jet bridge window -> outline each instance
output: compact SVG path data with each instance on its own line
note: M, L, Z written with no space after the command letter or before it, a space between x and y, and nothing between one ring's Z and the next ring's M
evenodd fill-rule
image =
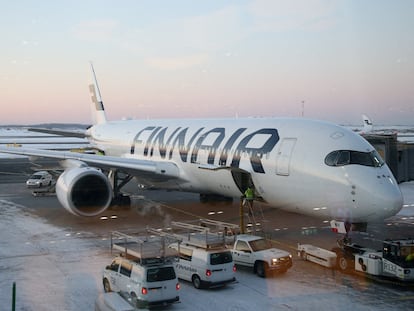
M328 154L325 159L325 164L329 166L359 165L374 167L381 167L384 163L384 162L378 153L374 150L370 152L364 152L349 150L337 150Z

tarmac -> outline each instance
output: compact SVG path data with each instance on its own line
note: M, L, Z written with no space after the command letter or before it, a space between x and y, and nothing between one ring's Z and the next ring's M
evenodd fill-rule
M168 227L171 221L183 221L207 218L235 223L239 221L239 203L200 203L197 194L140 189L132 182L124 189L132 195L132 206L111 208L98 217L84 218L72 215L61 207L54 195L34 197L24 183L32 171L33 164L24 158L0 160L0 229L2 233L0 241L0 305L2 310L9 310L13 281L17 286L17 310L93 310L95 299L103 292L101 271L115 255L110 253L108 239L110 231L135 232L147 227L162 228ZM167 310L318 310L328 308L332 310L412 310L414 303L413 288L392 282L376 280L325 268L302 260L296 254L297 243L307 243L330 249L336 245L337 235L333 234L323 220L304 216L257 204L257 217L265 233L276 242L277 247L290 251L294 258L293 267L285 274L269 279L260 279L247 269L239 269L237 277L238 283L219 290L197 290L184 281L180 293L181 303L168 307ZM402 215L378 224L370 224L367 234L351 234L355 242L376 248L384 238L414 237L414 226L409 215ZM410 194L414 192L414 183L407 188ZM57 163L42 163L52 166Z

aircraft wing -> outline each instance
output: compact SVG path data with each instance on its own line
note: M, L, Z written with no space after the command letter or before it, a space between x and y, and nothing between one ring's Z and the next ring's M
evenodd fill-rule
M179 170L175 163L164 161L158 161L144 160L127 157L119 157L91 154L87 154L72 152L57 151L38 149L15 147L0 147L0 153L5 153L29 156L51 158L61 160L67 160L65 166L69 167L77 165L84 163L94 167L106 169L114 169L136 176L141 176L153 179L172 179L179 178Z
M50 134L66 137L86 138L87 136L85 131L67 131L50 129L38 128L29 128L28 131L35 132Z

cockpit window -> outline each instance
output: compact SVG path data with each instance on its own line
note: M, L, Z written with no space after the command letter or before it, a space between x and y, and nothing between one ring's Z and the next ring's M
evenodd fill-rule
M370 152L364 152L349 150L337 150L328 154L325 159L325 164L329 166L334 166L355 165L359 165L375 167L381 167L384 163L384 162L378 153L374 150Z

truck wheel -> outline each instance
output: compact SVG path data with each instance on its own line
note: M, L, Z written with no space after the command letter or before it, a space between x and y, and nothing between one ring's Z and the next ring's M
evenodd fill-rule
M203 288L202 287L202 285L200 277L197 275L193 275L192 280L193 286L197 289Z
M110 285L109 281L105 278L104 280L103 278L103 283L104 291L106 292L110 292L112 291Z
M260 277L266 277L267 264L264 262L260 261L256 263L255 268L256 274Z

